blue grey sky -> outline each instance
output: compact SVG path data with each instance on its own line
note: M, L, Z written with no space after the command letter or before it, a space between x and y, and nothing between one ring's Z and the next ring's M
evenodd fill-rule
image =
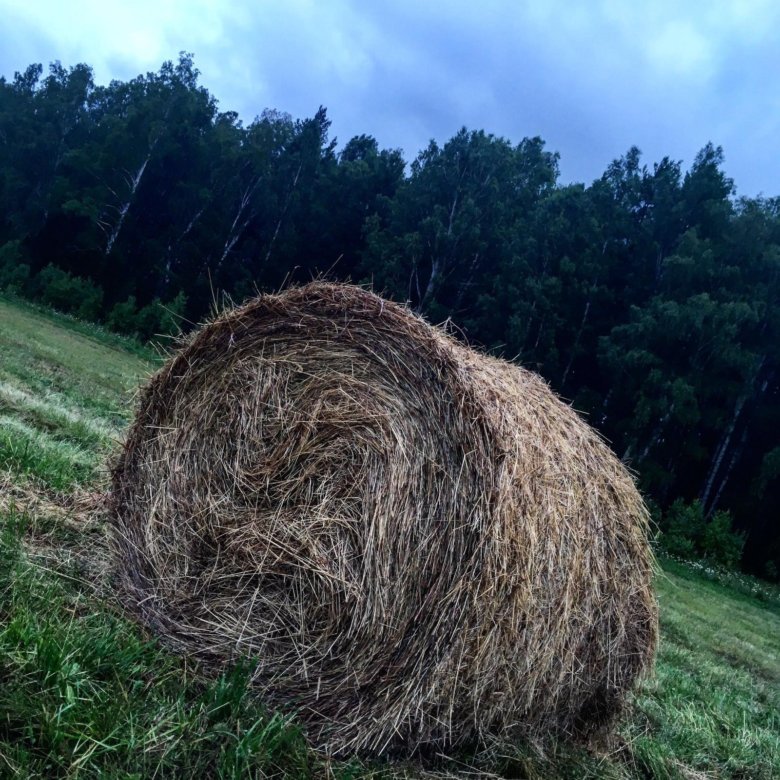
M402 148L409 161L432 138L443 142L463 126L485 130L515 141L539 134L561 157L562 180L591 182L611 161L636 144L649 165L667 155L688 165L707 141L724 146L726 171L736 182L738 195L780 195L780 4L774 0L653 0L547 0L474 0L298 0L239 2L208 0L56 0L0 0L0 74L9 77L32 62L89 63L99 83L155 69L182 50L193 52L204 83L224 110L235 109L247 122L268 106L305 118L325 104L333 121L332 132L341 144L357 133L372 133L383 147Z

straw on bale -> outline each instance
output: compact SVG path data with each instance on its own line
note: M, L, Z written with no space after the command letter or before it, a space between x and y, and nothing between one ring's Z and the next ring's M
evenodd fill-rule
M444 748L468 741L501 742L525 733L587 734L611 720L635 680L653 658L657 627L646 511L628 472L594 431L552 393L538 375L464 347L404 308L357 287L317 282L279 294L261 296L202 327L150 381L113 476L112 511L119 580L127 607L174 649L197 656L210 669L242 655L257 659L253 683L270 704L296 709L314 746L337 754Z

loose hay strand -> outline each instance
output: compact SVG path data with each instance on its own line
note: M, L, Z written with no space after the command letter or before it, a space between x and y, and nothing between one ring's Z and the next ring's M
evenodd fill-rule
M445 749L467 742L502 744L522 734L587 734L612 721L638 675L653 662L658 616L651 588L652 558L647 542L647 512L630 476L604 442L533 373L465 347L404 308L357 287L317 282L275 295L264 295L217 317L194 334L148 384L114 473L111 501L118 578L127 607L174 649L197 656L208 669L244 655L258 660L253 684L271 704L297 709L314 747L336 754Z

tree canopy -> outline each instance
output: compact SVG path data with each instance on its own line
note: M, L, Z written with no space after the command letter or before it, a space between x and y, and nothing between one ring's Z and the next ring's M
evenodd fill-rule
M321 275L371 284L380 292L409 304L433 321L454 323L463 338L537 370L599 429L639 476L641 487L662 513L679 499L696 506L705 523L728 509L747 538L745 565L762 575L776 577L780 564L780 314L780 198L737 199L719 147L706 143L688 170L669 158L648 165L634 146L589 185L559 183L558 159L538 136L513 143L482 131L462 129L442 145L432 142L408 165L399 150L381 149L374 138L361 134L338 148L324 107L305 120L267 109L246 126L233 111L222 111L200 81L191 55L184 54L152 73L98 87L89 66L33 65L0 84L0 287L144 338L205 317L219 291L236 298Z

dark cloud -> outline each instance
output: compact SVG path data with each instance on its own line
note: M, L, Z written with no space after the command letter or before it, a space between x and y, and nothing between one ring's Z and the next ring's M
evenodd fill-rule
M436 3L402 0L361 3L354 0L290 0L283 4L257 3L242 9L208 0L122 4L87 2L57 5L43 1L25 8L0 0L6 21L0 34L0 72L8 76L35 60L93 63L98 79L125 78L157 66L183 49L194 52L206 86L217 96L223 109L236 109L248 121L268 106L306 117L326 104L340 143L363 131L375 135L382 146L403 148L410 160L432 137L443 142L462 126L486 129L516 142L525 136L542 135L550 149L560 151L563 180L591 180L633 144L640 147L648 164L668 155L689 165L697 150L710 140L725 147L726 167L742 194L780 193L780 101L774 83L780 56L771 32L780 18L780 8L765 0L724 0L680 5L666 0L644 6L626 0L558 1L519 4L506 0Z

